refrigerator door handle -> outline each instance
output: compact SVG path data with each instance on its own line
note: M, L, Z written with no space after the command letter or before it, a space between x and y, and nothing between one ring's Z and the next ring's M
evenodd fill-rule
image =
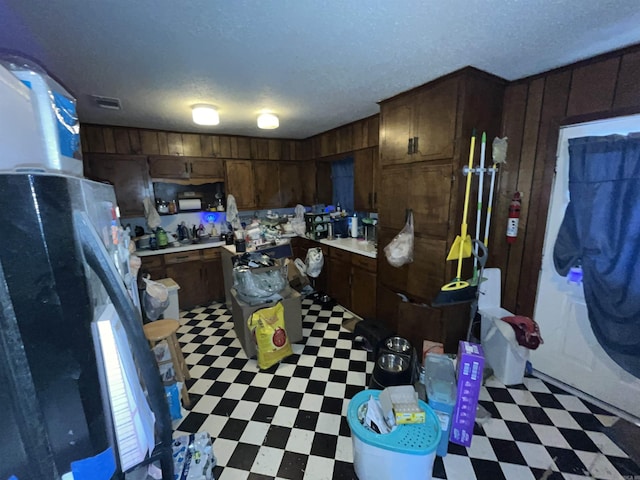
M155 415L162 449L161 456L163 480L173 480L173 463L171 446L172 438L172 426L164 389L160 381L160 377L157 365L143 332L141 314L134 306L118 272L107 251L85 212L79 211L74 211L73 218L76 234L83 251L86 262L99 278L108 294L121 321L134 352L134 357L141 360L138 364L144 384L148 391L150 406Z

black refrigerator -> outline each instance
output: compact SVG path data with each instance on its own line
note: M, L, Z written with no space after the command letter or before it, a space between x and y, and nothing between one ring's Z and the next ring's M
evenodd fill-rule
M77 177L37 173L0 173L0 386L0 480L15 476L20 480L72 478L76 480L119 479L153 461L161 465L163 480L173 479L171 451L171 422L165 395L155 360L143 333L136 282L129 270L128 238L120 226L113 187Z

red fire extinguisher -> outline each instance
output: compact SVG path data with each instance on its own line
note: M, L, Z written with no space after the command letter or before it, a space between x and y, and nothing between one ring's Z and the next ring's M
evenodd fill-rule
M506 239L507 243L512 244L516 242L518 232L518 228L521 206L521 196L520 192L514 192L509 208L507 227L506 234Z

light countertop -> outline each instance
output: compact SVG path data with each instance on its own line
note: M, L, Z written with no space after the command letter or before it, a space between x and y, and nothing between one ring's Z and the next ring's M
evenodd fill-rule
M153 250L149 249L139 249L134 252L134 254L140 257L182 252L189 251L211 248L219 247L225 245L225 241L218 241L214 242L209 242L194 244L189 244L183 245L176 247L168 247L166 248Z
M377 258L377 249L373 244L367 241L353 238L339 238L334 240L323 239L319 241L322 244L332 247L337 248L372 258Z
M325 239L319 240L319 243L332 247L344 250L371 258L377 258L377 251L375 246L369 242L353 238L340 238L338 239L329 240ZM170 247L162 249L151 250L149 249L137 250L134 254L140 257L197 250L209 248L223 247L232 253L236 254L234 245L225 245L224 241L182 245L178 247ZM287 239L279 244L288 243L288 237Z

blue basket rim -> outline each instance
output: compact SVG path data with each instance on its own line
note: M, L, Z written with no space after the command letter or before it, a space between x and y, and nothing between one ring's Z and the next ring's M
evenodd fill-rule
M425 423L421 424L399 425L394 431L387 434L378 434L369 430L362 425L358 419L358 410L363 403L367 401L372 394L377 400L382 390L370 389L365 389L355 395L349 402L347 413L347 421L352 434L360 440L367 444L384 449L406 454L425 456L435 452L440 441L442 433L439 420L433 409L428 404L421 400L418 401L419 405L425 412L426 416ZM435 427L436 432L436 436L432 443L425 448L420 450L407 448L400 446L399 439L404 436L406 428L415 429L418 433L422 430L430 429Z

